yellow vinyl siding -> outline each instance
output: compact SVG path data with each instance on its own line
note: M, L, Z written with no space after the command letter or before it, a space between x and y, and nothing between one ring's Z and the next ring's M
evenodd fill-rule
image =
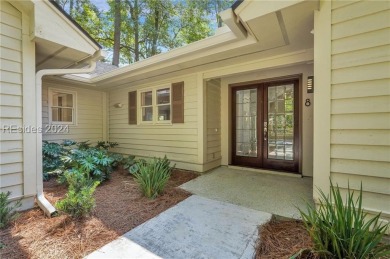
M221 159L221 85L220 80L211 80L206 83L206 102L207 126L207 140L206 151L207 155L206 162L210 162L216 160Z
M364 207L369 211L384 211L384 217L388 219L390 214L390 73L390 3L386 1L332 1L332 46L331 127L331 179L345 190L349 184L352 189L359 189L362 181L364 192Z
M1 0L0 7L0 65L0 122L1 129L11 126L23 127L22 110L22 54L22 14L8 2ZM11 191L11 198L23 196L23 137L21 133L12 133L1 130L0 135L0 192Z
M115 151L125 154L133 155L141 157L162 157L165 155L176 164L178 168L193 170L199 170L200 166L198 163L198 140L197 107L197 80L196 75L188 75L181 78L168 79L164 81L157 81L143 85L136 85L131 87L110 91L109 96L109 139L114 142L118 142L119 144ZM137 119L138 125L128 125L128 93L131 91L146 89L161 86L170 86L172 83L184 81L184 123L166 124L141 124L139 114ZM113 106L118 103L122 103L124 107L118 108ZM139 108L139 103L137 103L137 112Z
M103 104L103 100L107 94L103 92L93 90L78 88L74 88L68 87L60 83L43 81L42 98L42 102L43 140L58 142L60 142L65 139L71 139L77 141L90 141L90 143L95 143L104 139L104 121L103 112L106 108ZM76 114L76 125L69 125L69 132L58 132L60 133L45 132L45 131L49 125L48 88L62 89L76 93L76 106L75 110Z

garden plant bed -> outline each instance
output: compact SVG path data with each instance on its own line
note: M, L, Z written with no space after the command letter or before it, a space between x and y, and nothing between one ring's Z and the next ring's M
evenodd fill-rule
M75 220L65 214L50 218L45 217L42 210L37 208L21 213L20 217L7 228L0 233L0 258L81 258L106 244L190 196L190 193L176 187L197 177L196 173L174 169L171 177L163 194L152 201L142 196L137 184L127 171L118 171L113 173L111 179L98 186L95 193L96 207L92 216L84 219ZM65 186L58 184L54 178L44 184L44 189L47 199L53 204L64 196L67 190Z
M259 235L260 237L256 245L256 259L266 259L285 258L289 258L303 249L309 249L305 254L305 252L298 258L303 259L316 259L317 257L308 251L311 249L313 245L310 237L302 221L296 220L284 219L273 217L271 221L259 227Z

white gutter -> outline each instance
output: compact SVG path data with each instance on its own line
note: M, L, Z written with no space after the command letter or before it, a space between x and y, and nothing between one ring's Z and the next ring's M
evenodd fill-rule
M37 128L42 128L42 79L44 76L55 75L76 74L80 74L89 73L94 71L96 67L96 61L102 58L102 53L99 49L89 60L90 65L88 68L74 69L45 69L41 70L36 73L36 118ZM42 149L42 132L37 132L36 143L37 164L36 165L36 178L37 196L37 200L39 207L43 210L46 215L50 217L57 212L54 207L45 197L43 191Z

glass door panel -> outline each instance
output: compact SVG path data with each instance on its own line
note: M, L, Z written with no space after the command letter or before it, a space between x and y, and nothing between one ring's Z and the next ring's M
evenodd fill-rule
M236 145L235 155L243 157L258 157L257 142L257 89L247 89L245 90L239 90L235 92L236 108L235 119L236 123L235 132L236 139L235 147Z
M294 149L293 145L294 139L294 98L293 100L294 92L294 84L287 84L285 85L269 86L267 99L268 107L268 112L267 116L268 120L268 143L267 158L281 160L294 160Z

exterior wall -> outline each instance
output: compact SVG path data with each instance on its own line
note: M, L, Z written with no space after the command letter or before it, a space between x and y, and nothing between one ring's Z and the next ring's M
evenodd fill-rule
M109 139L114 142L118 142L119 146L114 150L117 152L143 157L163 157L165 154L179 168L198 171L203 171L203 152L199 152L199 139L198 132L202 131L202 120L198 112L201 108L197 105L202 105L202 101L198 101L203 97L201 82L196 74L187 74L185 76L156 81L145 84L137 84L109 92ZM140 124L140 119L138 114L138 125L128 125L128 92L161 86L170 86L172 83L184 81L184 123L159 125L155 124ZM124 104L120 109L113 106L118 103Z
M334 1L331 7L331 88L330 147L330 176L333 181L343 188L348 188L348 183L352 189L359 189L362 181L364 190L363 199L363 206L369 211L382 211L385 218L390 219L390 90L390 4L386 1L358 1L354 2Z
M206 137L205 154L205 162L210 164L207 170L217 166L221 165L221 80L217 80L210 80L206 82L206 118L207 116L206 125L206 129L207 133Z
M0 69L1 76L0 101L1 134L0 143L1 152L0 165L0 184L1 192L11 191L11 198L21 197L24 193L23 188L23 133L11 133L6 129L10 126L23 127L23 90L22 49L22 14L14 7L9 2L1 1L0 6L1 17L0 24L0 60L1 64Z
M106 104L107 102L107 95L105 92L80 88L76 88L68 86L60 82L44 80L42 88L42 111L43 133L43 140L49 141L60 142L65 139L71 139L77 141L90 141L90 143L97 143L98 141L107 140L107 119L106 112L108 108ZM70 91L76 93L76 123L73 125L69 125L68 129L64 129L57 132L49 130L50 128L48 105L49 88L60 89Z
M221 116L222 114L222 165L229 165L231 162L231 108L231 91L230 84L254 81L280 77L285 76L302 74L302 79L300 93L300 118L302 127L300 132L301 138L300 148L301 150L301 165L300 170L304 176L313 176L313 109L314 104L313 95L306 92L307 77L313 75L313 65L296 65L283 68L261 70L254 72L225 77L221 79L222 101ZM310 99L312 105L308 107L304 105L306 99Z

